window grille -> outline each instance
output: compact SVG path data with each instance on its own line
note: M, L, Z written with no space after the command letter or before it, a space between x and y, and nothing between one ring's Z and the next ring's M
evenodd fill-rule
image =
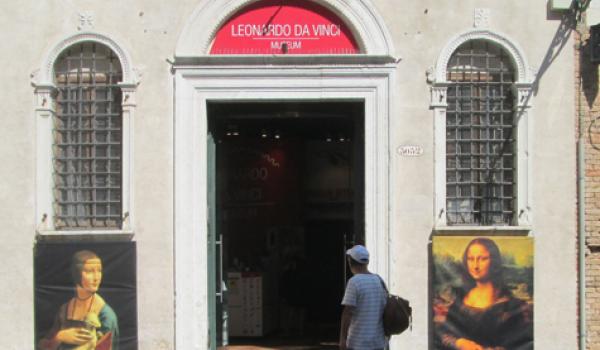
M59 229L106 228L121 228L121 175L122 137L121 114L121 93L118 84L122 79L121 67L118 59L110 49L101 44L89 42L76 45L66 50L58 59L55 65L55 82L57 87L56 110L53 129L55 227Z
M447 91L446 162L446 199L447 221L449 225L509 225L513 224L516 198L515 169L516 160L515 151L515 103L512 91L515 78L515 70L509 56L502 48L484 40L474 40L461 45L451 57L447 72L447 79L450 83Z

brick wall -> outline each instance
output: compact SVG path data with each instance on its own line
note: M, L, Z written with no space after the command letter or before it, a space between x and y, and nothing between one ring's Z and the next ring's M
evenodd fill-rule
M585 148L585 215L586 237L586 276L587 350L600 349L600 103L598 66L590 63L590 55L586 45L590 33L583 33L583 52L579 50L581 38L576 34L575 52L576 96L576 123L579 124L579 114L583 113Z

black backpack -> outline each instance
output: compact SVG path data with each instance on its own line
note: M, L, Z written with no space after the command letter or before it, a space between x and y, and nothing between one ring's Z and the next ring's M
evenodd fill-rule
M381 283L387 294L386 303L383 314L383 320L384 332L386 336L400 334L410 326L412 330L412 310L409 301L398 296L390 294L382 278L379 276Z

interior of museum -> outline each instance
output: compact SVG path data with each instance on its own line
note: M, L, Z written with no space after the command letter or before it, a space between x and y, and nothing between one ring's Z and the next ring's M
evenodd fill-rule
M303 349L337 347L341 302L346 281L351 276L345 262L345 250L354 243L364 243L364 103L359 101L335 101L331 102L213 102L208 105L209 131L215 144L215 163L214 167L216 194L216 233L222 243L220 253L213 263L217 265L217 285L225 289L223 301L217 304L218 338L225 348L243 345L262 345L277 349L289 344L304 345Z

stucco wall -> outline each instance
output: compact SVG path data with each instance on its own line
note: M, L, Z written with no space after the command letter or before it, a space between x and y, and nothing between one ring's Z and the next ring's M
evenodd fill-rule
M1 35L4 54L0 59L5 68L2 75L10 87L0 97L5 107L2 119L2 151L5 162L1 195L7 204L1 212L5 245L1 248L3 284L0 294L3 299L0 322L11 329L11 336L0 341L2 349L33 349L33 251L35 239L35 228L40 218L35 218L35 130L32 79L30 75L39 68L47 52L65 38L78 32L79 12L89 12L93 14L95 30L115 40L130 54L141 80L136 98L138 102L136 111L134 137L134 230L138 259L138 337L140 349L172 349L174 336L172 194L173 184L172 81L168 59L173 56L176 41L184 21L196 4L192 1L181 1L172 4L156 1L117 2L101 3L86 1L27 1L2 5L1 20L5 29Z
M446 7L438 1L407 2L400 8L393 2L380 2L376 4L394 38L394 44L402 61L398 64L397 111L392 117L392 137L390 146L393 168L391 180L395 192L393 202L393 251L392 274L397 289L415 303L415 327L412 333L399 337L396 343L402 348L426 349L428 340L429 304L427 298L429 283L427 246L433 232L433 112L424 108L429 102L429 93L425 81L425 71L435 64L441 49L451 37L473 27L474 8L489 8L491 13L489 29L506 35L522 48L531 67L540 72L531 110L532 125L531 132L533 219L532 235L535 241L535 348L562 349L574 349L577 343L575 225L575 159L572 86L573 82L572 42L568 32L561 41L562 48L556 48L555 37L562 37L560 16L546 11L545 1L509 2L473 1L448 2ZM424 146L425 152L422 158L403 158L393 151L402 144L418 144ZM547 334L561 334L557 337L548 337Z
M453 36L473 27L474 8L490 8L490 30L502 33L520 45L532 67L538 72L532 110L531 147L533 214L532 235L535 239L535 329L536 349L575 349L577 342L575 211L575 148L573 115L574 97L571 89L574 85L572 45L568 32L560 42L565 45L557 48L554 43L561 24L560 16L546 11L546 0L504 0L418 1L372 0L391 34L398 59L393 109L390 115L390 238L392 289L410 299L414 310L414 330L394 339L393 349L426 349L430 338L429 269L429 244L434 223L434 158L433 113L429 108L430 94L425 71L436 63L441 50ZM33 252L36 225L41 218L35 218L35 130L33 92L30 74L39 68L46 52L64 38L77 32L78 12L91 11L94 19L94 30L113 38L127 50L140 74L134 132L134 231L138 254L138 327L139 349L174 349L173 164L173 85L169 62L184 24L197 5L195 0L168 2L155 0L118 2L64 1L26 1L3 3L0 19L4 29L0 34L4 54L0 56L1 76L6 85L0 98L2 107L0 147L3 163L0 197L5 204L0 212L4 244L0 248L1 269L0 322L11 334L0 340L1 349L31 349L33 340ZM424 156L412 158L401 157L395 150L406 144L423 146Z

